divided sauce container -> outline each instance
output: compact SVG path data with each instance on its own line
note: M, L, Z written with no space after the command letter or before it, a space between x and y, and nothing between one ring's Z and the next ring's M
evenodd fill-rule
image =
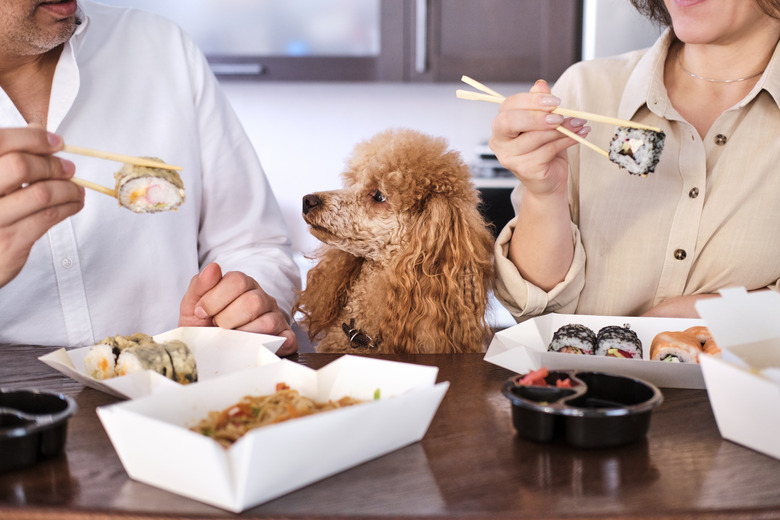
M74 399L61 394L41 390L0 388L0 472L7 471L31 465L41 460L53 457L60 454L65 444L68 420L78 410Z
M511 403L513 424L519 437L536 442L549 442L563 437L570 445L581 448L604 448L628 444L644 438L648 430L653 409L663 402L662 392L654 385L639 379L600 372L571 370L556 370L549 372L545 379L545 385L525 385L519 383L523 376L515 376L506 381L501 392ZM557 387L556 383L568 379L571 387Z

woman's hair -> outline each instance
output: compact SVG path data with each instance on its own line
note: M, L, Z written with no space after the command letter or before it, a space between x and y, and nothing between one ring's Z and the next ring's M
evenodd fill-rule
M658 25L666 27L671 25L671 18L666 8L664 0L630 0L633 6L643 15ZM776 19L780 19L780 0L753 0L760 9L769 16Z

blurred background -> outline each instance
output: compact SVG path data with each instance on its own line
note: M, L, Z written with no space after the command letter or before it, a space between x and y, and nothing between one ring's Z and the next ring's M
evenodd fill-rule
M497 164L486 145L498 105L456 99L454 90L466 87L459 79L465 73L506 95L527 90L538 77L553 83L559 74L574 61L612 55L651 45L661 31L639 16L627 0L341 0L101 0L106 3L136 7L166 16L187 30L204 50L256 149L283 210L303 274L309 268L305 255L318 246L301 219L301 199L306 193L339 188L341 170L354 145L389 127L406 127L446 138L452 149L459 151L474 173L475 183L482 191L488 216L499 229L512 214L508 195L515 183ZM491 315L496 326L508 326L515 322L498 304Z

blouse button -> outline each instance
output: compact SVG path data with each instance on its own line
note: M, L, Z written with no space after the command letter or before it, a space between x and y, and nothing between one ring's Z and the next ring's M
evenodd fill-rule
M717 134L715 137L715 144L720 146L725 145L727 141L727 137L725 135L721 134Z
M699 194L699 190L696 186L689 191L689 192L688 196L693 199L697 198Z
M686 258L687 254L685 250L681 249L678 249L674 251L674 258L678 260L683 260Z
M72 267L73 263L71 259L72 258L66 257L62 259L61 264L64 267L62 268L68 269Z

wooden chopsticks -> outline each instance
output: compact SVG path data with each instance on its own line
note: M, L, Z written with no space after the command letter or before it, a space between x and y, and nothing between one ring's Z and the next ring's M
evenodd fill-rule
M172 170L181 171L182 167L171 165L166 163L145 158L101 151L77 146L65 145L62 151L75 154L105 159L134 165Z
M166 163L145 158L101 151L77 146L65 145L61 151L74 154L93 157L146 167L151 167L177 171L181 171L182 167L171 165ZM71 181L80 186L117 198L117 194L115 190L106 187L86 180L74 177Z
M110 196L117 199L117 195L116 191L98 184L76 177L69 179L74 183L78 185Z
M622 127L626 127L642 129L657 132L661 132L660 128L654 127L631 121L580 111L557 107L551 112L568 117L579 117L590 121L611 124ZM481 91L481 93L470 91L460 89L456 90L456 97L461 99L490 102L499 104L506 100L504 96L475 80L465 75L461 79L465 83ZM556 130L599 153L609 159L609 152L597 146L578 135L558 125Z

